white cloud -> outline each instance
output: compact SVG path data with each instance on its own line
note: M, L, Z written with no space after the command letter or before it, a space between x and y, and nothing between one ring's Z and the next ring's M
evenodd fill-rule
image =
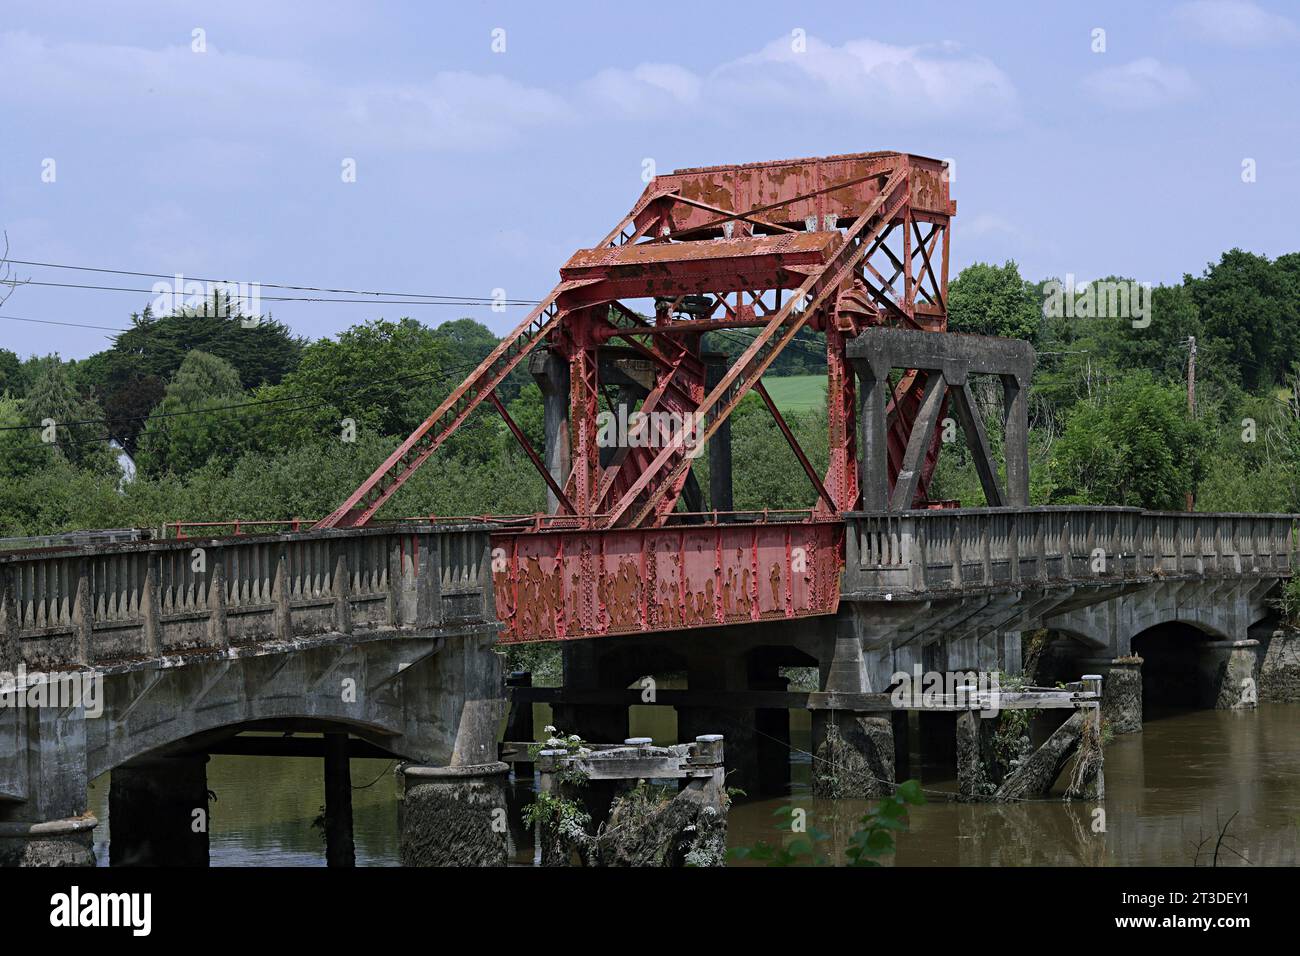
M868 39L853 40L836 47L809 36L804 50L796 53L788 38L777 39L759 51L722 64L706 75L697 75L679 66L643 65L630 70L604 70L586 85L586 93L605 106L614 106L621 116L641 118L671 109L692 108L713 116L780 109L816 114L833 113L859 119L879 119L911 125L937 120L1007 126L1019 121L1018 95L1013 83L995 64L983 57L963 52L956 44L896 46Z
M1188 28L1203 39L1235 47L1261 47L1293 42L1300 38L1300 29L1287 17L1267 11L1250 0L1195 0L1179 7L1175 12L1175 17Z
M1145 57L1121 66L1103 69L1086 76L1082 82L1085 90L1103 104L1122 109L1140 110L1156 108L1188 98L1195 93L1196 87L1188 73L1180 67L1162 63L1154 58Z
M701 94L702 80L690 70L679 65L646 63L629 70L613 68L602 70L582 85L581 91L595 103L620 115L638 118L662 114L697 104Z
M493 149L521 141L531 132L568 124L688 116L708 122L734 116L768 115L772 109L911 125L933 121L1003 127L1019 119L1018 95L1010 79L992 62L949 43L899 47L865 38L836 46L808 36L804 52L794 52L787 37L702 74L672 63L644 63L628 69L607 68L563 92L532 86L499 74L444 70L410 82L350 82L297 60L230 51L209 34L206 53L194 53L186 41L162 48L49 40L27 32L0 32L0 88L22 109L55 113L78 125L121 127L128 116L131 135L154 138L159 148L195 137L224 137L258 143L291 135L354 155L368 146L436 151Z
M84 123L108 123L120 128L129 115L128 134L154 138L159 145L193 136L251 137L281 135L290 127L299 135L349 150L375 145L447 150L491 147L512 141L527 130L572 120L573 112L561 96L494 74L441 71L422 81L402 84L350 85L333 80L296 61L225 52L210 41L206 53L193 53L188 45L154 49L117 45L50 42L27 33L0 33L0 84L11 101L30 109L55 109Z

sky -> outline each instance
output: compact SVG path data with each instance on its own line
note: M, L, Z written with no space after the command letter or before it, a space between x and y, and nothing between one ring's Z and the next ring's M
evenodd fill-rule
M157 274L432 295L535 300L548 291L571 252L594 245L636 202L645 171L894 148L954 162L952 266L1016 260L1026 278L1123 275L1145 282L1177 282L1236 245L1271 257L1300 249L1295 222L1300 196L1300 8L1241 0L1152 3L653 3L188 2L7 0L0 24L0 221L14 259ZM16 265L20 285L0 310L0 348L79 359L109 346L112 332L17 319L119 328L156 297L149 278ZM469 315L503 334L523 319L527 307L270 302L263 287L263 307L300 335L319 339L366 319L412 316L430 324ZM136 291L73 290L36 281L115 286Z

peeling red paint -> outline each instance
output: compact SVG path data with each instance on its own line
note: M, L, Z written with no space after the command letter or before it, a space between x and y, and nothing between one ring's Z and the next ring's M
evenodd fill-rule
M503 643L574 639L712 626L775 618L795 618L834 613L838 607L844 525L837 521L758 524L727 524L649 529L531 532L493 536L493 546L509 556L494 572L495 596Z

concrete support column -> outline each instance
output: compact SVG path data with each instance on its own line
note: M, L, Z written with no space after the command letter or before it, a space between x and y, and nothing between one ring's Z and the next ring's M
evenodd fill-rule
M1003 443L1007 488L1007 504L1012 507L1029 505L1028 424L1028 371L1022 375L1010 374L1001 376L1004 393L1004 436Z
M1253 709L1258 704L1258 691L1255 674L1259 642L1255 640L1206 642L1198 668L1201 680L1201 696L1213 709Z
M590 743L620 743L629 737L629 716L627 704L612 705L557 703L552 706L552 724L565 735L575 734ZM604 687L601 656L609 650L599 641L576 641L566 643L562 649L563 686L566 691L598 690Z
M571 464L569 425L569 405L570 391L569 368L563 357L549 350L534 352L529 358L529 369L543 394L545 447L542 460L557 483L563 487L569 475ZM554 515L558 510L558 500L548 486L547 493L547 512Z
M1101 716L1114 735L1142 732L1143 723L1142 659L1137 657L1117 658L1084 659L1079 662L1085 671L1098 674L1102 677L1102 693Z
M853 365L859 379L859 426L861 431L859 447L859 483L862 495L862 506L864 511L884 511L889 509L889 487L887 473L888 460L887 445L888 432L886 411L889 399L888 368L884 364L854 359Z
M824 798L874 798L890 794L896 781L894 724L893 715L871 715L842 711L814 711L812 724L814 757L812 773L813 795Z
M758 734L756 711L752 710L691 705L676 707L679 740L691 740L703 735L722 734L726 742L724 755L727 786L739 788L752 796L761 792ZM700 651L688 654L688 687L694 697L699 691L706 700L708 692L745 691L749 686L749 665L743 653L707 653Z
M947 711L923 710L918 712L918 730L921 762L923 766L940 770L945 774L957 766L956 714Z
M206 775L207 754L137 759L112 770L109 777L110 866L178 866L201 867L209 865L209 800Z
M448 767L435 767L408 765L403 767L404 792L400 812L400 857L403 865L413 867L450 866L505 866L509 852L509 831L505 789L509 769L505 763L495 762L479 765Z
M0 707L0 753L0 790L6 799L0 799L0 866L95 866L91 837L98 820L87 810L86 719L83 708L42 707L20 708Z
M710 509L716 511L734 511L732 463L731 422L728 418L723 420L708 443ZM724 363L709 363L706 368L706 389L711 392L727 371Z
M356 865L353 832L353 822L348 733L325 733L324 777L326 849L327 867L352 867Z
M1289 628L1274 630L1270 627L1263 635L1259 680L1260 700L1274 702L1300 702L1300 632Z

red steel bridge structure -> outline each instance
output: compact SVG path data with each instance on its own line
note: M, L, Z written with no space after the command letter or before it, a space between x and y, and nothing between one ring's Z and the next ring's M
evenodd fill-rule
M559 283L434 412L317 529L361 528L482 404L494 406L547 483L555 511L520 524L503 523L492 539L495 597L504 643L596 637L836 613L844 558L844 513L862 507L863 473L878 474L879 463L859 462L856 383L845 346L865 330L880 326L939 333L946 332L950 223L955 210L943 161L899 152L872 152L816 158L684 169L653 178L633 207L596 246L576 251L561 268ZM801 514L692 512L684 499L693 461L751 391L762 399L816 491L816 506ZM904 368L889 380L883 439L889 500L896 509L935 506L927 497L941 438L931 427L949 402L936 371ZM827 370L829 465L819 475L764 387L762 376L804 328L824 336ZM531 354L542 349L567 366L568 474L555 474L508 413L496 390ZM639 401L641 435L602 456L598 432L601 356L614 345L648 364L653 373ZM752 329L747 349L721 374L710 377L700 345L706 332Z

